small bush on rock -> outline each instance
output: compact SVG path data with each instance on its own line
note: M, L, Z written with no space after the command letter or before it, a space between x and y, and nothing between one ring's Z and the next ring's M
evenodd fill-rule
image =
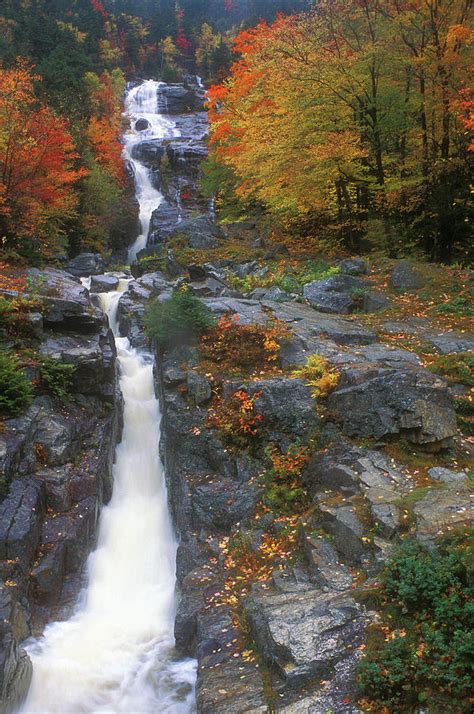
M214 320L210 312L204 304L185 287L174 292L169 300L162 302L156 301L150 304L145 315L145 329L148 336L155 341L158 347L163 350L172 345L188 341L200 336L214 325Z
M285 325L278 320L274 320L266 324L253 323L249 324L239 324L238 316L223 315L217 325L201 338L201 353L206 363L209 368L218 367L220 371L249 374L256 370L261 371L274 370L280 354L280 343L289 333Z
M31 383L24 374L16 357L4 351L0 351L0 414L4 416L18 416L28 408L32 401L34 388Z
M264 416L255 410L255 403L263 392L257 392L251 395L241 388L226 399L217 398L210 410L207 420L207 425L220 431L228 445L239 448L244 448L252 444L259 434L259 428Z
M45 391L64 401L68 401L72 393L73 383L73 378L75 371L74 365L66 364L54 358L44 358L39 362L40 374L40 382Z
M296 378L303 378L312 389L312 394L314 398L326 397L332 391L336 388L340 378L340 374L334 369L330 367L328 361L320 355L314 354L307 359L307 364L292 371L292 376Z
M308 495L302 484L301 475L302 470L309 459L309 449L299 443L292 443L284 454L276 445L268 446L265 450L265 454L270 464L263 476L262 480L266 488L264 499L265 504L275 512L287 515L301 512L308 504Z
M428 703L430 711L471 712L470 691L474 657L474 615L472 575L473 533L471 529L443 541L438 551L429 550L415 541L406 541L385 568L382 580L382 595L385 609L386 623L379 628L383 636L368 644L368 653L359 665L358 680L362 693L378 711L387 709L391 712L415 711L416 707Z

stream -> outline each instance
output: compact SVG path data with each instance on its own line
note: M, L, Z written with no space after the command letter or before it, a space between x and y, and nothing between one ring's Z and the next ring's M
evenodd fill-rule
M42 637L27 646L33 665L33 680L21 714L122 714L169 712L176 714L189 714L195 711L195 660L178 660L174 650L175 582L176 539L169 514L165 479L158 449L160 437L160 407L154 391L153 356L132 348L127 338L119 336L116 314L120 296L128 287L129 279L121 279L118 290L97 295L115 336L120 374L120 385L124 401L124 425L121 443L116 447L113 496L101 512L97 548L88 558L86 586L80 595L74 614L69 620L48 625ZM146 167L131 156L133 145L145 138L165 138L179 135L172 119L158 113L157 82L148 80L128 91L124 107L131 120L131 129L124 137L124 158L133 167L137 199L139 203L140 233L128 252L130 262L146 244L151 214L164 198L153 185ZM135 131L137 119L146 119L149 127L144 131Z

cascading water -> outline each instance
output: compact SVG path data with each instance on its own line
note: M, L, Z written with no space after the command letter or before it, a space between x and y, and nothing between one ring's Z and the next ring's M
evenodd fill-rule
M152 357L132 348L127 338L118 337L117 314L118 300L130 281L121 279L118 291L100 294L99 298L115 336L120 370L120 384L124 400L124 426L122 440L116 449L113 496L101 513L97 548L88 559L88 583L80 599L75 613L68 621L54 623L46 628L44 636L27 648L33 663L33 679L27 699L21 710L24 714L155 714L163 712L174 714L189 714L195 710L194 699L195 664L194 660L179 660L174 656L175 574L176 543L167 507L166 487L158 450L160 431L160 410L154 391ZM153 126L165 126L166 120L153 114L151 86L156 90L156 82L147 82L129 92L126 108L142 108L140 115L153 120ZM140 165L135 160L137 191L143 230L161 196L156 191L154 204ZM126 148L132 145L132 138L126 138Z
M151 216L154 209L158 207L163 200L163 194L153 186L149 170L133 156L133 147L141 141L177 137L180 133L175 124L171 119L158 112L158 100L160 87L164 83L148 80L129 91L125 103L125 110L131 124L131 130L125 135L124 156L133 169L137 197L140 208L139 214L140 228L140 234L134 244L130 247L128 257L130 263L134 261L138 252L146 247L147 239ZM141 119L145 128L140 130L134 128Z

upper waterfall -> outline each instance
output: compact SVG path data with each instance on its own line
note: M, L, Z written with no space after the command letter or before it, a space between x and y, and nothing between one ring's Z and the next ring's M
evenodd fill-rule
M139 204L140 234L130 248L128 256L129 264L134 261L139 251L146 247L151 215L163 200L163 194L153 184L149 169L133 156L133 147L145 139L161 139L177 137L181 134L172 119L158 112L158 99L160 87L166 85L153 80L148 80L129 90L125 102L125 113L130 122L130 129L124 136L124 157L129 163L133 171L137 199Z

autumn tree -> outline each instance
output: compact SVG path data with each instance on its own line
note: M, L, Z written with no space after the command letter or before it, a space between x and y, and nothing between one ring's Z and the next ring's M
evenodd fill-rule
M77 153L65 120L57 116L45 105L38 102L34 92L34 85L39 79L27 62L19 60L13 69L0 69L0 235L4 250L13 255L36 257L51 257L62 250L66 242L65 227L76 216L77 202L76 183L85 175L85 171L76 167Z
M338 0L321 0L313 11L293 17L280 17L271 25L263 23L238 35L235 46L238 56L229 79L209 92L214 158L232 170L236 178L236 192L243 200L259 200L284 221L331 227L330 235L346 240L354 247L363 235L372 235L379 224L377 236L392 253L404 245L416 245L434 259L451 260L455 242L462 253L466 226L468 161L465 122L460 119L463 104L459 97L468 76L467 45L469 37L466 0L416 0L408 6L397 1L361 0L349 3Z

